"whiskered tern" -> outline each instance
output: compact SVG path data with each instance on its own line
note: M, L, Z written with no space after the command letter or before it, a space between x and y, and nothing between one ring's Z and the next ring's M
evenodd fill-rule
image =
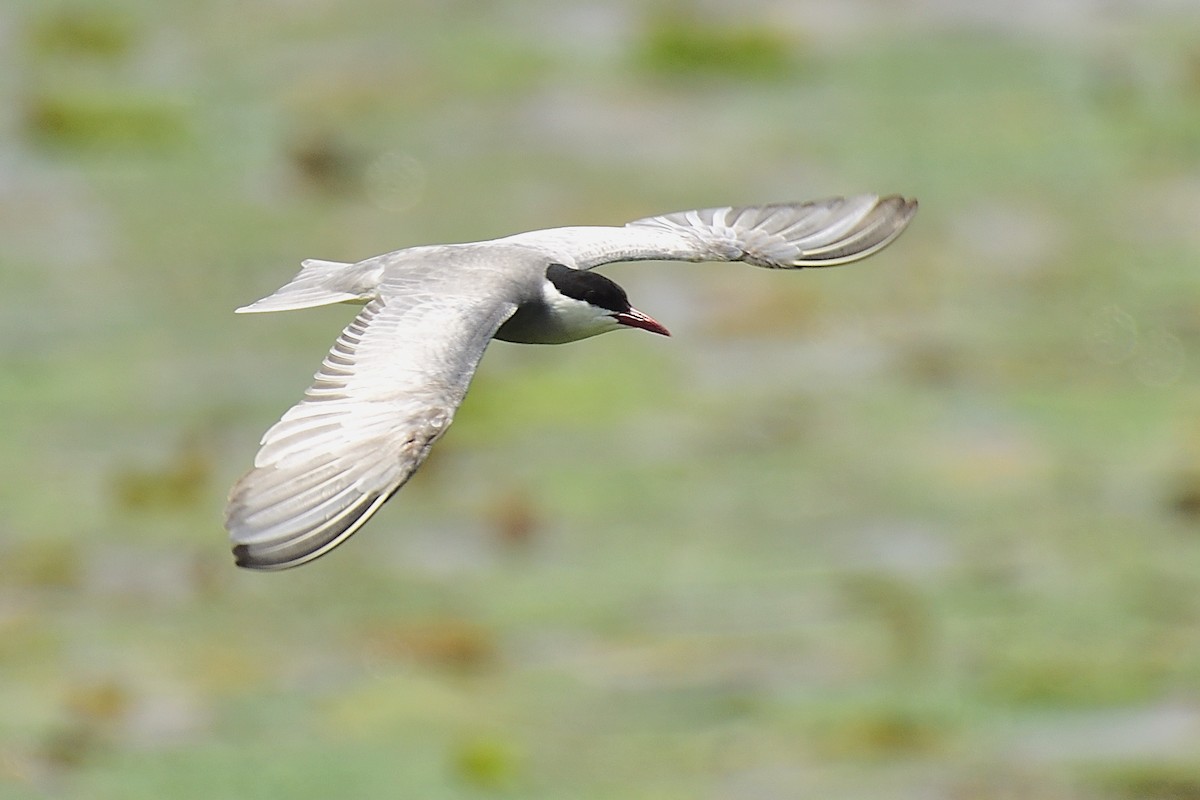
M231 490L225 521L239 566L263 570L285 569L319 558L352 535L413 475L450 424L490 339L541 344L567 343L627 327L669 336L665 326L631 305L623 288L591 269L612 262L647 260L738 261L775 270L836 266L865 258L884 248L901 233L917 210L917 201L899 196L866 195L798 203L694 210L641 219L619 227L567 227L534 231L483 242L412 247L352 263L306 260L297 276L273 294L236 311L246 313L282 311L340 303L366 304L337 339L304 397L264 434L252 468Z

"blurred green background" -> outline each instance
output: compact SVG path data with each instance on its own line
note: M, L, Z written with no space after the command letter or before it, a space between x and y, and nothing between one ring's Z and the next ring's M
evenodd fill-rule
M17 0L0 8L0 410L0 797L114 798L1199 798L1200 776L1200 10L1194 2L521 2ZM298 398L351 308L245 318L230 312L280 286L307 256L351 261L412 244L480 239L562 224L611 224L670 210L860 192L915 194L923 206L912 228L884 254L846 269L782 274L735 265L618 265L605 270L676 337L617 334L563 347L492 346L455 426L414 481L343 549L298 571L251 575L234 569L220 519L226 488L251 461L258 435Z

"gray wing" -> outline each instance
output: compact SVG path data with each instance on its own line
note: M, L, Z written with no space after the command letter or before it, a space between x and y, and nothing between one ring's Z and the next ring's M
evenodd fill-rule
M451 422L491 336L516 307L487 298L424 294L413 296L382 296L370 302L336 340L304 398L265 433L253 467L232 489L225 515L238 565L258 569L280 569L298 565L323 555L354 533L413 474Z
M834 266L860 260L884 248L902 232L917 210L917 200L894 196L863 195L846 198L839 197L800 203L702 209L651 217L630 222L624 227L575 227L544 230L508 237L505 241L537 246L573 257L577 268L588 269L610 262L643 260L742 261L761 267L786 269Z

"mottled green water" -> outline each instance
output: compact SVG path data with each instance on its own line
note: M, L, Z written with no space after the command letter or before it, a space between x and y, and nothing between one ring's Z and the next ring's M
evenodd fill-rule
M755 3L724 15L681 4L243 3L124 2L20 2L0 12L0 332L5 377L0 383L0 796L16 798L353 798L1200 797L1200 17L1181 3L1057 17L1017 3L1003 16L966 2L905 9ZM621 334L562 347L493 346L455 425L422 472L362 533L325 560L280 575L238 573L219 522L226 488L250 462L258 435L300 394L350 308L248 318L230 312L282 284L305 256L352 260L410 244L475 239L561 224L615 224L664 210L864 191L918 195L922 212L897 245L860 266L778 275L737 265L625 265L606 270L676 336Z

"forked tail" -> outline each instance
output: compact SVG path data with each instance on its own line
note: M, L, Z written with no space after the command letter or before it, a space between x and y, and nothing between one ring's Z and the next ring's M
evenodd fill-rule
M338 262L309 259L302 262L302 269L291 281L270 295L251 304L236 309L237 313L273 312L307 308L342 302L363 302L371 298L373 288L361 280L362 276L350 264Z

